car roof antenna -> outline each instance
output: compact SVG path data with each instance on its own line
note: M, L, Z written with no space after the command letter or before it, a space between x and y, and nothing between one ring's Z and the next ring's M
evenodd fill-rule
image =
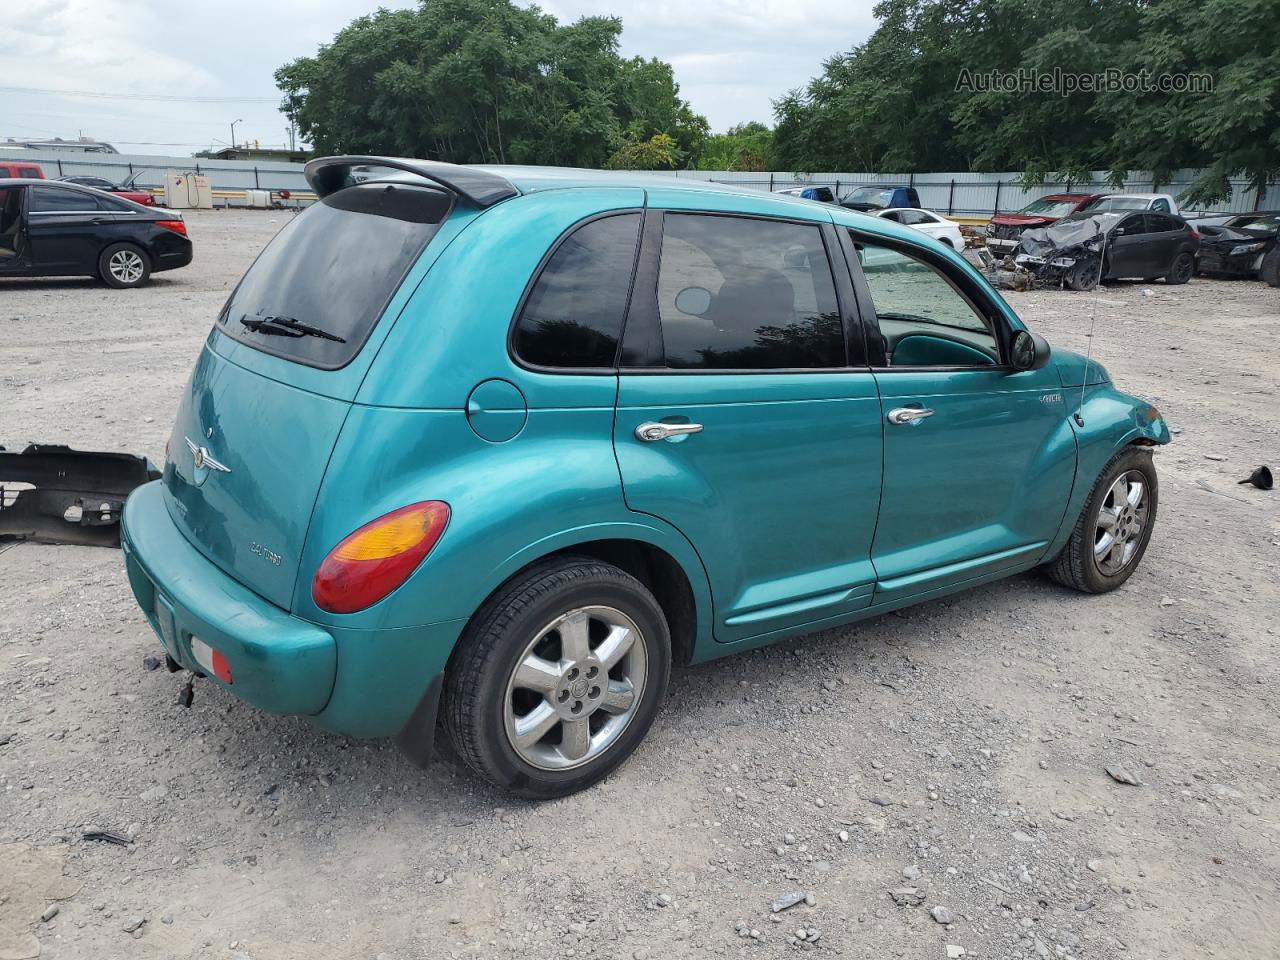
M1100 255L1097 281L1095 283L1088 339L1084 369L1082 374L1081 395L1080 402L1073 418L1078 426L1083 428L1085 424L1082 413L1087 389L1098 303L1105 266L1107 245L1110 236L1109 232L1104 232L1102 249Z

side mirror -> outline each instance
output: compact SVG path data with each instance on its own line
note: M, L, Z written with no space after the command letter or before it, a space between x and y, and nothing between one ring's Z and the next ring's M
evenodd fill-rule
M674 302L677 310L687 315L701 317L709 310L712 300L712 295L709 290L696 286L691 286L678 291Z
M1020 372L1041 369L1047 364L1050 358L1051 350L1049 343L1040 335L1026 330L1019 330L1013 337L1010 354L1010 362L1014 370Z

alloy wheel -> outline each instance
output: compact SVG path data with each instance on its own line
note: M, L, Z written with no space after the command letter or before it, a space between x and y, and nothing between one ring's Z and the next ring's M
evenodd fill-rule
M542 770L566 770L594 761L617 741L636 713L644 692L648 663L646 640L633 620L614 607L595 605L571 609L542 628L524 649L507 684L503 707L506 733L511 746L523 761Z
M1119 476L1110 487L1100 507L1095 526L1093 557L1098 570L1106 576L1116 576L1131 563L1139 548L1148 517L1147 483L1143 473L1131 469Z
M108 268L115 279L122 283L129 284L136 283L141 277L144 271L144 262L139 254L135 250L123 249L115 252L108 261Z

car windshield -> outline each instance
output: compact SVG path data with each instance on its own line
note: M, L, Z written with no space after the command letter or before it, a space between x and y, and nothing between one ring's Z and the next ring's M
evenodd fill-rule
M1099 198L1088 205L1085 209L1090 211L1107 210L1138 210L1147 209L1150 203L1148 198L1118 195Z
M436 189L381 181L359 184L332 193L299 214L269 243L234 290L218 319L218 330L263 352L324 369L335 369L348 363L358 352L409 268L436 232L451 208L451 197ZM313 328L325 335L305 335L298 324Z
M1261 235L1273 235L1280 231L1280 214L1253 214L1234 217L1224 225L1233 229L1242 229Z
M853 191L844 197L843 203L858 203L882 206L887 206L892 196L892 188L874 187L864 187Z
M1069 201L1041 198L1030 203L1021 210L1021 214L1054 217L1060 217L1071 213L1077 202L1073 200Z

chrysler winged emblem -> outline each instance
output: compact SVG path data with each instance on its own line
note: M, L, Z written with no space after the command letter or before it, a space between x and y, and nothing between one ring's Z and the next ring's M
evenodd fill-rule
M230 474L231 469L212 457L207 448L198 445L189 438L184 437L186 444L193 456L194 464L197 469L206 469Z

